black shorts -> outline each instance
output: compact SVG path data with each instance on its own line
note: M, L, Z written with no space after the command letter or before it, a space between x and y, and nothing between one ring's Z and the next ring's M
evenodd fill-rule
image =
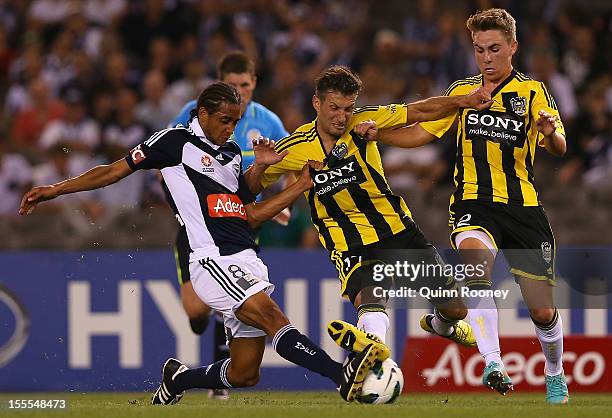
M501 249L509 264L511 273L523 277L538 280L547 280L554 285L555 240L548 219L542 206L516 206L495 202L486 202L475 200L466 200L453 203L450 208L451 215L450 222L452 228L451 237L451 243L455 248L455 236L460 232L472 230L481 230L490 237L497 249Z
M341 288L341 295L353 301L359 292L366 287L377 286L390 287L391 283L387 282L383 283L373 280L375 265L386 264L393 264L398 261L407 261L414 264L422 263L432 265L441 264L443 262L435 247L428 241L416 223L412 221L404 231L375 243L356 249L342 252L334 250L330 253L330 257L338 272ZM410 285L421 286L425 285L430 288L449 290L455 288L456 283L451 276L427 276L427 283L417 280ZM405 285L396 278L394 279L396 288ZM416 250L406 252L401 250Z
M189 259L191 251L185 225L179 227L175 243L174 252L177 269L177 273L179 284L183 284L190 281L189 263Z

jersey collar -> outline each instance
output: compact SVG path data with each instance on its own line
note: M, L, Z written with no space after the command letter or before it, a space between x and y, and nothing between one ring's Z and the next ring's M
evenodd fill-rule
M190 128L195 135L201 140L208 145L214 148L214 149L218 149L220 147L209 140L208 139L202 129L197 118L198 117L194 117L191 121L189 125Z
M516 76L517 71L513 68L509 76L500 83L491 93L491 97L493 97L496 95ZM484 86L484 75L482 82Z

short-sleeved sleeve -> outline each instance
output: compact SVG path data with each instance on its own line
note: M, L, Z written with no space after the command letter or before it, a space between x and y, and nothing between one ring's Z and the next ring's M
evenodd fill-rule
M264 173L261 180L261 183L264 188L277 181L282 175L290 172L297 173L301 172L302 168L306 161L302 163L299 159L296 150L290 148L288 156L287 154L282 161L269 167Z
M538 83L538 84L531 108L531 116L534 121L538 120L540 111L544 111L552 115L557 118L557 130L561 135L566 136L565 131L556 102L545 86L543 82ZM543 136L539 133L537 145L543 146L542 139L543 141ZM533 129L536 129L534 123Z
M429 133L439 138L440 138L450 129L454 122L456 118L457 114L453 114L444 118L435 121L423 122L420 123L420 126Z
M183 144L185 144L188 133L184 130L162 130L154 134L147 140L133 148L125 158L128 164L134 171L142 169L160 169L177 165L181 162Z
M387 105L363 106L355 110L351 125L355 125L366 120L374 120L379 129L387 129L405 126L407 121L407 105L403 104L390 104Z
M418 124L424 129L424 130L438 138L441 138L452 126L457 116L457 112L455 112L450 115L444 118L433 121L422 122ZM459 95L458 88L453 88L452 84L446 91L443 95L446 96L454 96Z

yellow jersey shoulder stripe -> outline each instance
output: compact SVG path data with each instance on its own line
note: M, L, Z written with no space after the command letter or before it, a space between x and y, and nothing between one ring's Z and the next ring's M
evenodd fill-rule
M533 79L523 73L522 73L518 71L517 70L515 75L518 80L521 81L525 82L530 81L534 81Z
M359 107L354 110L353 114L356 114L368 111L378 111L380 108L380 106L376 105L367 105L365 106Z
M556 103L554 99L550 93L548 91L544 83L540 81L540 85L542 90L543 91L547 101L549 107L555 110L558 110Z
M451 84L443 94L444 96L448 96L458 87L464 85L474 85L478 84L482 82L482 75L478 75L470 77L464 79L458 80Z
M276 152L279 153L296 145L301 143L314 141L316 137L316 130L313 125L313 128L306 132L300 132L300 134L293 137L291 141L286 141L279 145L275 147Z

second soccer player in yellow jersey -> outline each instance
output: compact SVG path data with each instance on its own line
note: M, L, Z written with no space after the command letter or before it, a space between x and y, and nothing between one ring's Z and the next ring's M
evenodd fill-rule
M490 9L475 14L468 19L467 26L472 36L475 58L481 74L452 83L445 93L446 96L462 95L481 85L490 92L494 104L488 109L464 109L433 122L426 122L393 131L376 132L374 121L361 124L356 131L387 144L408 148L419 146L441 137L457 121L457 152L454 176L456 190L451 197L450 210L451 244L459 249L464 261L470 264L486 263L488 267L484 277L466 282L469 287L475 289L490 289L492 268L498 249L503 249L530 313L545 357L546 400L550 403L563 404L568 402L569 396L562 365L563 341L562 320L554 304L551 286L554 282L555 243L552 231L535 189L533 167L536 150L542 147L553 155L562 156L566 149L565 134L554 99L543 84L515 70L512 65L512 58L517 49L515 19L504 9ZM513 386L501 359L498 334L498 317L495 302L492 298L482 298L471 305L469 319L474 331L478 347L485 360L483 383L504 395ZM421 324L427 329L427 317Z
M352 132L353 127L363 121L373 119L380 127L393 128L424 121L438 119L454 113L461 107L486 109L490 104L488 92L476 87L462 95L449 97L437 97L410 104L373 105L354 108L361 85L360 78L347 67L333 66L322 72L316 80L313 104L318 116L315 120L298 128L295 132L277 143L275 150L285 158L272 166L254 166L244 175L252 191L256 192L274 182L284 173L299 171L308 160L323 161L324 169L313 174L314 187L306 194L311 210L312 221L318 230L321 241L338 271L342 295L350 300L358 312L358 326L370 333L372 339L384 342L389 324L385 310L387 298L374 294L373 288L378 285L390 286L388 282L373 283L374 266L378 263L380 250L416 250L421 252L429 265L438 263L439 257L434 247L429 243L413 220L405 201L392 193L386 181L377 144L366 140ZM440 307L431 323L432 331L466 345L476 345L469 324L460 320L466 316L467 310L458 299L446 300L431 300ZM355 338L354 326L341 321L335 321L329 324L328 330L333 339L346 349L359 352L367 342ZM455 285L452 277L437 277L430 280L422 278L425 286L451 288Z

